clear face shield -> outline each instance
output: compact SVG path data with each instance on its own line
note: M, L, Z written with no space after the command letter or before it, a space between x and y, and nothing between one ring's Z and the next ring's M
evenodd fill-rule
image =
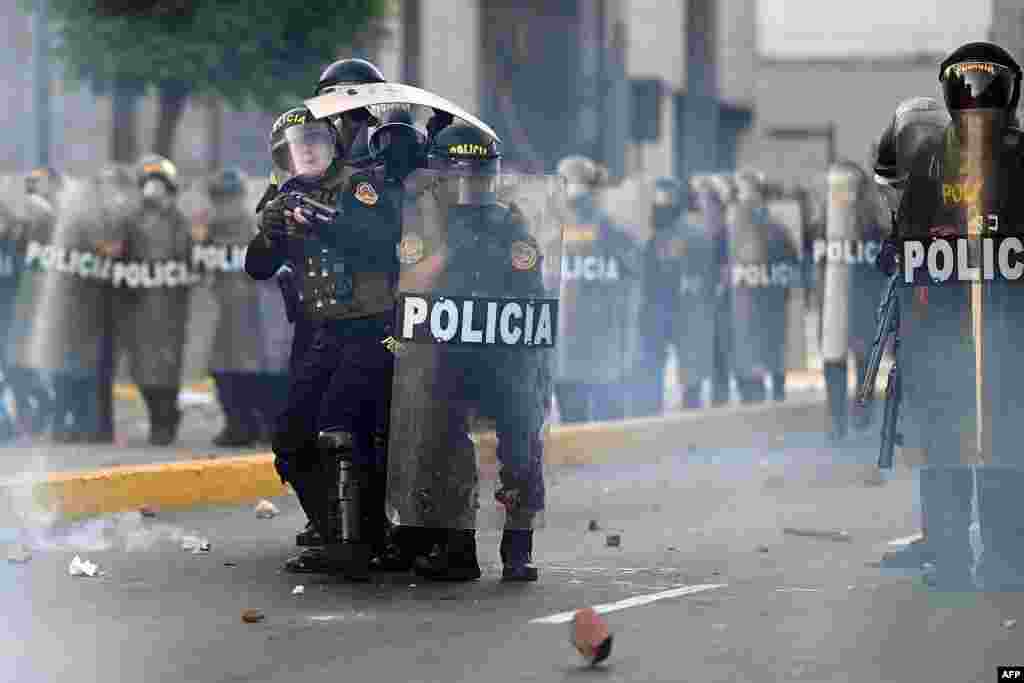
M444 176L444 193L447 202L453 205L483 205L492 204L497 201L498 177L500 170L500 159L449 159L431 159L429 165L431 169L441 172Z
M323 121L316 121L309 123L289 127L284 132L284 139L277 144L272 153L275 174L282 184L293 178L299 178L306 181L314 182L322 177L330 167L336 156L336 135L331 125Z

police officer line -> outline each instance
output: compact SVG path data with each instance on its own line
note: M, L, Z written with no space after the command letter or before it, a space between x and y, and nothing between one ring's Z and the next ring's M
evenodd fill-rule
M236 505L289 493L274 468L272 454L264 454L117 467L88 471L52 473L43 481L0 481L0 512L18 510L28 495L67 519L136 510L143 505L168 509L213 505ZM724 406L657 417L550 427L546 434L545 457L548 466L639 463L654 463L663 458L684 456L689 449L734 448L753 448L776 442L784 433L818 432L825 417L825 405L819 395L772 403ZM472 435L483 470L496 463L497 438L492 431Z
M247 245L194 245L190 261L164 260L153 261L123 260L96 252L30 240L26 245L22 264L25 270L33 271L56 272L81 278L111 282L114 287L147 288L191 286L197 284L204 272L220 272L231 273L243 271Z

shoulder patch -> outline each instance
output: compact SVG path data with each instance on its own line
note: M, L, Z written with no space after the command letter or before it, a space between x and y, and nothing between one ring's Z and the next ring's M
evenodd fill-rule
M379 198L376 190L370 182L359 182L355 187L353 193L356 199L365 205L372 206L376 204Z
M405 235L397 246L397 254L399 262L404 265L414 265L423 259L425 248L423 239L417 233L410 233Z
M537 246L527 241L518 240L511 243L510 249L511 263L514 269L519 270L531 270L536 267L539 258L539 254Z

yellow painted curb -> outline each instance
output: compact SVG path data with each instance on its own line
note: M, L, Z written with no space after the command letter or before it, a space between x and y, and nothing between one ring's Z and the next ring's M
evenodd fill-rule
M143 505L167 509L212 505L233 505L281 495L288 491L276 474L271 453L136 466L124 466L92 471L49 474L43 482L20 483L16 481L0 482L0 506L27 495L64 517L75 518L137 509ZM550 465L578 465L615 462L649 463L696 448L740 448L763 444L772 437L781 438L786 432L819 431L825 426L825 407L821 399L805 399L776 403L720 407L660 417L553 427L546 436L545 462ZM474 435L481 465L495 464L497 438L493 432Z

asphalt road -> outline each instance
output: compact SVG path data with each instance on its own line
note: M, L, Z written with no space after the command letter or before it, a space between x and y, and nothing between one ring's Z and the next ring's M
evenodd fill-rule
M1006 622L1024 616L1024 595L932 593L915 575L889 575L873 567L890 540L916 532L915 483L906 470L881 485L869 485L874 439L837 454L809 435L782 450L689 453L655 464L562 468L550 471L547 527L537 534L536 555L543 577L533 585L505 585L498 582L497 533L481 531L479 545L486 576L473 584L428 584L406 574L379 575L373 584L353 585L320 576L294 576L279 571L303 519L291 498L277 501L283 513L270 521L257 519L251 507L160 513L155 520L127 514L63 528L21 527L21 520L0 520L0 545L27 538L36 548L28 564L0 563L0 680L90 683L273 681L640 681L878 681L963 683L995 680L995 666L1021 663L1021 629ZM534 622L580 607L613 603L637 596L653 596L650 603L623 607L606 615L616 639L608 665L588 670L568 643L568 625ZM848 542L783 534L785 527L848 531ZM67 565L76 554L100 565L100 577L70 577ZM186 533L209 538L212 549L196 555L180 548ZM249 608L261 609L267 618L258 624L244 624L239 615ZM657 594L686 586L720 586L669 598ZM606 534L621 533L621 548L606 547ZM591 518L602 530L587 531Z

